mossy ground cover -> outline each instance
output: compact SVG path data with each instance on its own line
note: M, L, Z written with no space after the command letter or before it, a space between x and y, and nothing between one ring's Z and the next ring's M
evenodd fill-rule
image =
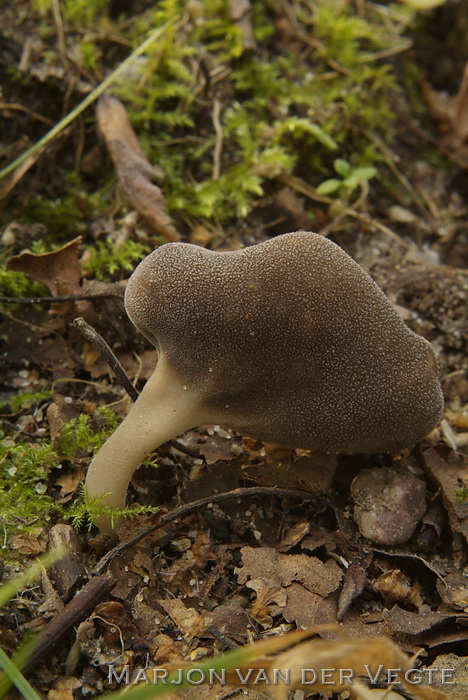
M401 3L342 0L252 0L248 14L238 19L235 2L224 0L165 0L161 2L104 0L32 0L1 7L3 47L0 52L4 92L1 169L39 138L87 95L156 28L171 23L160 39L110 89L124 104L147 159L162 170L161 186L171 218L183 239L221 250L251 244L276 234L305 227L331 235L366 265L395 302L406 308L407 322L435 343L441 361L449 424L440 435L441 454L453 470L460 456L450 439L467 424L463 413L462 238L466 231L466 174L442 147L423 94L424 75L413 39L440 16L420 17ZM141 258L164 241L137 216L120 188L111 162L97 133L93 107L79 116L50 146L10 192L0 215L0 291L3 316L0 331L3 365L0 388L0 556L11 571L47 547L47 533L57 521L75 525L87 558L96 557L89 540L90 521L102 506L86 503L79 482L93 454L121 418L123 392L116 389L107 367L73 330L73 317L85 314L107 338L137 384L149 376L155 356L125 318L121 302L122 283ZM225 550L212 548L213 539L223 544L223 521L214 518L213 531L197 530L194 570L186 573L183 547L200 525L195 520L184 522L174 536L180 550L166 543L157 550L138 550L119 581L121 598L134 605L129 581L151 579L148 607L162 594L154 582L153 565L167 574L169 598L195 595L189 582L199 576L202 587ZM22 304L21 299L49 298L51 291L26 275L6 268L7 259L27 249L36 255L58 249L78 235L83 238L80 249L81 291L115 295L81 308L77 302ZM165 489L167 508L173 498L198 495L190 477L201 468L196 460L162 452L135 481L131 497L154 508L154 495ZM249 513L253 523L232 536L254 543L259 532L267 540L280 521L293 528L309 516L291 506L286 514L265 504ZM432 552L461 556L442 508L439 485L427 478L431 509ZM208 596L212 608L238 594L252 615L249 595L232 578L238 560L231 560ZM226 436L219 428L189 436L189 447L207 440L205 463L226 460ZM348 456L340 457L338 492L349 481L346 472L389 462L390 457L365 457L358 463ZM330 533L340 526L330 512L343 512L341 500L316 515L320 527ZM261 636L272 620L269 607L254 609L254 634ZM255 471L261 458L256 446L232 440ZM368 569L373 582L395 564L390 557ZM422 469L419 447L412 454L395 457L414 470ZM173 640L182 655L182 635L171 622L163 630ZM87 691L96 694L103 670L96 667L91 684L80 678ZM379 610L383 603L368 588L365 602ZM17 605L26 626L35 612ZM231 474L241 470L232 453L227 461ZM61 420L58 428L47 413L54 405ZM362 542L349 535L353 543L351 550L363 553ZM457 485L458 504L464 503L465 487ZM424 592L426 604L436 607L432 593ZM318 555L325 560L329 551L322 544ZM49 681L39 678L38 685L47 692ZM65 498L64 476L72 481ZM225 476L226 489L238 484ZM146 512L130 503L131 513ZM89 645L82 653L93 659Z

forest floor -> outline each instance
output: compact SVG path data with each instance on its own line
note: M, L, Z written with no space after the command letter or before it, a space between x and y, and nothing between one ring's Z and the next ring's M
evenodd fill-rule
M254 669L248 684L232 671L224 683L195 685L203 670L183 692L185 698L276 697L327 697L344 690L335 674L328 683L294 684L301 669L350 669L364 676L363 666L403 669L413 655L423 683L398 686L404 698L465 698L468 690L468 583L466 560L468 533L467 293L468 181L468 61L466 4L455 2L419 16L399 5L359 1L166 3L155 9L148 3L36 2L2 2L0 21L2 167L6 166L72 109L155 28L176 17L147 59L140 58L116 87L117 100L91 107L17 171L0 181L1 225L0 527L3 581L10 580L48 550L66 541L70 552L12 598L0 612L0 647L11 657L31 631L40 632L23 672L39 696L59 700L95 697L122 687L144 669L202 668L216 654L248 649L250 656L226 660L226 668ZM431 341L438 358L446 408L441 424L412 449L384 455L330 455L270 448L221 426L200 427L159 448L135 474L128 495L129 509L144 505L151 514L123 518L114 540L99 534L88 516L82 485L92 455L128 411L131 402L100 353L72 322L81 316L106 339L138 391L153 372L157 353L128 320L123 305L124 284L138 261L158 244L177 239L219 250L234 250L294 230L315 230L340 244L379 284L410 328ZM291 670L291 684L263 682L275 667ZM376 482L359 495L356 478L366 473ZM379 524L370 532L362 523L369 511ZM395 539L395 520L405 521L406 535ZM385 687L389 677L382 671L376 687Z

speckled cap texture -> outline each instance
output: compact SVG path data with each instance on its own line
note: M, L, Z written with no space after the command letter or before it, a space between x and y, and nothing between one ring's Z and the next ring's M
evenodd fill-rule
M438 424L443 406L435 356L429 343L406 326L371 277L336 244L315 233L297 231L239 251L213 252L191 244L171 243L161 246L139 264L128 283L124 302L130 319L157 348L190 387L199 390L215 421L252 437L296 447L335 452L384 452L412 445Z

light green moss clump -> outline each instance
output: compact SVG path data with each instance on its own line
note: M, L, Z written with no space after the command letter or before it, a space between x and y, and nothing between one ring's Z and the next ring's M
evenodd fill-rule
M122 514L139 514L148 512L148 508L125 509L125 512L104 507L97 501L88 503L82 487L68 504L59 504L60 489L54 489L55 478L63 472L75 469L81 459L88 459L92 452L98 449L115 429L118 421L114 413L105 407L97 410L95 421L83 414L66 424L61 430L55 447L48 440L32 441L12 434L10 429L0 429L1 438L0 443L0 558L10 558L14 552L11 546L14 535L29 535L33 537L45 532L54 522L69 522L78 527L85 526L90 528L97 515L103 513L115 518ZM44 398L44 392L19 395L10 402L11 408L17 411L22 407L38 406Z

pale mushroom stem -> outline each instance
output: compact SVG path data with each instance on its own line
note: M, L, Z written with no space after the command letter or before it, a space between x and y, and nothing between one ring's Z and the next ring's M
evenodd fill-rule
M151 451L169 440L202 422L198 397L169 366L166 360L162 357L140 395L123 421L102 447L91 462L86 479L86 490L89 498L101 497L104 505L114 508L124 508L128 484L134 472ZM109 517L102 515L95 522L101 531L110 532L113 528Z

